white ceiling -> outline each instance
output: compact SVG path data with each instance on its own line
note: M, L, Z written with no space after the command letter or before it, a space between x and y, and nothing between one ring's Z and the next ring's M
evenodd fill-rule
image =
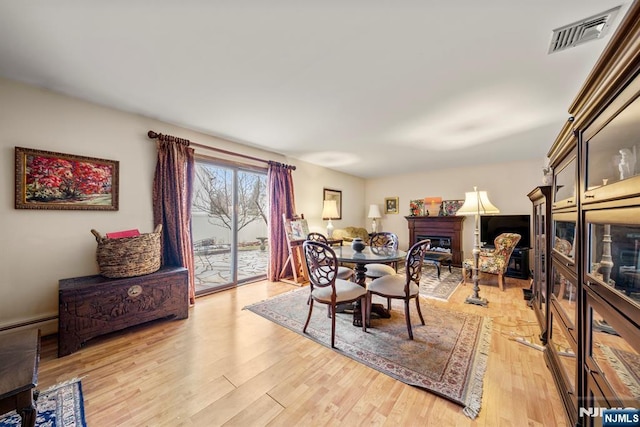
M79 1L61 0L0 0L0 75L105 105L283 154L362 177L382 176L439 168L522 159L539 159L542 167L546 153L568 116L568 107L630 5L628 0L511 0L407 1L385 2L373 0L313 1L298 0L170 1L146 0ZM622 8L606 37L548 56L552 30L623 4Z

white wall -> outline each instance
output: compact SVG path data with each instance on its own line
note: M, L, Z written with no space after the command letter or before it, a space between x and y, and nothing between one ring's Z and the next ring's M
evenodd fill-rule
M57 315L58 279L98 274L95 258L96 242L90 230L95 229L103 234L109 231L137 228L142 232L152 232L152 182L156 159L155 143L146 136L148 130L174 135L200 143L263 158L296 165L298 169L293 172L298 213L304 213L312 229L322 230L325 225L321 219L323 187L343 190L343 219L335 224L360 224L365 220L358 207L364 206L364 180L270 153L202 134L148 118L115 110L0 78L0 201L0 247L2 251L0 264L0 329ZM14 209L14 146L116 160L120 162L120 211L70 211ZM42 325L44 335L55 330L58 323L54 320ZM212 151L201 152L212 157Z
M325 168L302 162L292 160L290 164L294 164L298 167L294 173L297 213L305 216L309 224L310 231L326 233L327 221L321 220L323 189L327 188L342 191L342 219L332 221L335 229L350 226L365 226L365 181L360 178L336 172L330 172ZM299 184L303 182L304 186Z
M440 196L444 200L464 200L466 191L473 191L473 187L477 186L479 190L486 190L491 201L504 214L531 214L532 206L527 194L536 186L541 185L542 175L541 166L543 161L534 160L508 163L449 169L368 180L366 184L367 204L379 204L383 214L380 229L398 234L401 248L407 248L409 243L408 225L405 216L409 216L409 200ZM470 258L474 240L474 217L467 217L463 226L463 249L465 257ZM384 197L399 197L399 214L384 215Z
M119 111L0 78L0 221L0 272L0 329L57 315L58 279L98 274L95 258L96 242L89 230L95 229L103 232L134 228L146 233L153 229L151 191L156 158L155 143L146 136L148 130L174 135L204 144L295 165L294 178L297 213L303 213L312 231L326 231L326 222L321 219L323 187L342 191L343 218L334 222L334 227L363 226L370 230L370 221L366 217L369 204L378 203L382 209L385 197L399 197L400 214L383 216L381 229L397 232L404 248L408 243L407 215L409 200L429 196L440 196L444 199L464 199L464 191L471 191L474 185L489 192L492 201L505 213L530 213L531 207L526 194L540 182L542 160L465 168L452 168L445 170L367 180L336 172L314 165L217 138L134 114ZM14 146L116 160L120 162L120 209L116 212L94 211L14 210ZM464 250L469 255L473 242L473 222L468 218L465 223ZM41 325L44 335L56 330L57 320ZM213 152L197 150L201 154L212 156Z

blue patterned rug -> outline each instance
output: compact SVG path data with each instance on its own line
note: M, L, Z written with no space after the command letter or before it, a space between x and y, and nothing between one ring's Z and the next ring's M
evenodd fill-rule
M36 403L37 409L36 426L43 427L86 427L82 390L80 380L75 379L61 384L58 384L44 391L41 391ZM14 411L0 418L0 427L12 427L21 425L21 417Z

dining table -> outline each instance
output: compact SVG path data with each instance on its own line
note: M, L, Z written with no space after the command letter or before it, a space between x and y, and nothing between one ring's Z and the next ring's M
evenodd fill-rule
M350 263L355 265L355 282L361 286L366 288L366 268L367 264L378 263L388 264L403 261L406 257L407 253L401 250L385 247L376 247L366 246L363 250L359 251L354 250L351 246L342 246L332 248L336 255L337 260L341 263ZM371 312L383 318L389 318L390 315L387 309L381 304L372 304ZM353 322L354 326L362 326L361 313L356 302L356 306L353 310L354 320Z

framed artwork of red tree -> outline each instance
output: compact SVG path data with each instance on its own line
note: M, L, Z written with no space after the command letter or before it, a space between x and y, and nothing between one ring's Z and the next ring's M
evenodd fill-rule
M119 162L115 161L47 151L15 147L15 209L22 209L93 210L118 210L118 194Z

